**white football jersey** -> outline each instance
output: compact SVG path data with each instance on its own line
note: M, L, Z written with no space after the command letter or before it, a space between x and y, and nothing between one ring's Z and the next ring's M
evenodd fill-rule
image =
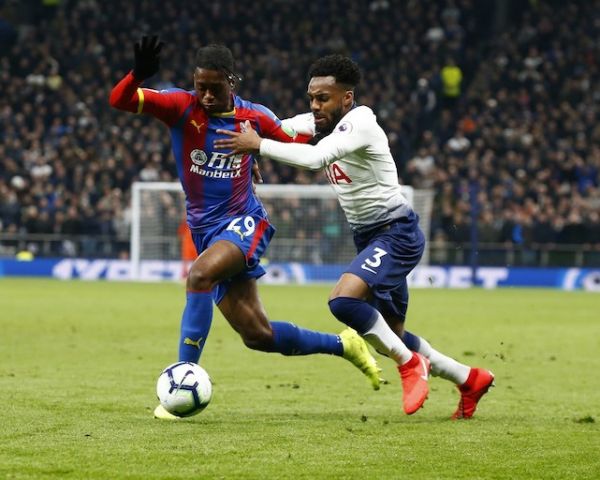
M359 232L364 231L408 215L413 210L406 198L402 195L395 164L389 146L387 136L377 122L374 112L367 106L360 106L352 109L341 119L332 132L314 145L284 143L263 139L260 146L260 154L289 165L316 170L324 168L327 178L337 194L341 206L352 229ZM285 120L284 124L300 133L314 134L314 119L310 112Z

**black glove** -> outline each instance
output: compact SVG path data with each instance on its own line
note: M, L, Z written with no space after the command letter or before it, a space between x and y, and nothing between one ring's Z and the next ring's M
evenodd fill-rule
M141 42L136 42L134 47L135 61L135 65L133 70L133 74L136 79L142 81L152 76L160 70L160 52L164 44L163 42L158 42L158 36L143 36Z

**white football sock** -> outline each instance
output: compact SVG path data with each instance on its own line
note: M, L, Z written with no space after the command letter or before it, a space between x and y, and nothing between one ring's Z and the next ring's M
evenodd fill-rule
M431 375L438 376L451 381L458 385L461 385L465 383L470 373L470 367L460 363L453 359L435 350L423 337L419 337L420 341L420 344L418 352L428 358L431 364Z
M377 318L374 325L367 331L362 334L365 340L371 344L378 352L391 358L399 365L405 364L412 358L413 352L409 350L399 337L391 329L381 314L377 311Z

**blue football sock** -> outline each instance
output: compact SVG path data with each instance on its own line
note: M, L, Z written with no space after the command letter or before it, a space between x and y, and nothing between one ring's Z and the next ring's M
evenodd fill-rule
M343 347L341 341L337 335L318 332L301 328L291 323L285 322L271 322L273 334L273 344L269 347L267 351L280 353L284 355L306 355L318 353L330 354L342 356L343 352Z
M359 334L363 334L371 329L377 321L378 313L370 304L362 300L350 297L338 297L329 301L329 306L332 313L338 320L356 330Z
M185 361L198 363L203 348L212 322L213 311L212 296L210 291L204 292L188 291L186 294L187 299L185 308L182 316L179 349L179 361Z
M421 345L421 339L417 336L408 331L405 330L401 338L404 343L410 350L414 352L418 352Z

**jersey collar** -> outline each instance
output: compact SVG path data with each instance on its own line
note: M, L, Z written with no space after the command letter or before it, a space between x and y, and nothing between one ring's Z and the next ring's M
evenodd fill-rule
M236 102L236 96L233 94L231 94L231 102L233 107L230 111L211 114L210 116L213 117L221 118L226 117L230 117L235 116L236 112L236 106L235 108Z

